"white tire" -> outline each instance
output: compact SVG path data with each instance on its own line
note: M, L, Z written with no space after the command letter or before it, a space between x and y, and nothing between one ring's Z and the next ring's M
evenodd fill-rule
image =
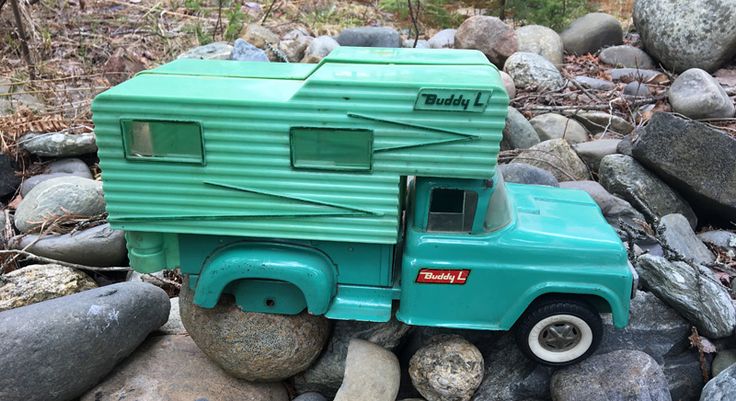
M586 353L590 348L593 342L593 335L592 330L588 324L583 320L573 315L562 314L548 317L539 321L531 330L527 339L529 348L532 353L540 359L552 364L563 364L573 361ZM569 338L551 339L552 341L557 340L561 343L568 342L569 346L562 345L556 348L551 341L545 341L545 336L551 336L560 335L560 330L570 330Z

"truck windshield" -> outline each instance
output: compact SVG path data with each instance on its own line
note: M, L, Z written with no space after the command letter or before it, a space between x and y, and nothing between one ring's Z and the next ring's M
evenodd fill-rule
M499 171L496 175L494 188L485 217L484 227L487 232L494 231L504 227L510 223L512 219L512 211L509 202L504 181L502 176Z

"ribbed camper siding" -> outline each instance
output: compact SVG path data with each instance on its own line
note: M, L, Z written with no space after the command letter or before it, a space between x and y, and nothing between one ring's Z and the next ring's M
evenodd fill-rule
M399 225L399 185L401 176L416 175L488 179L493 174L506 111L506 96L494 98L484 114L412 111L418 88L395 85L355 85L307 80L301 89L286 103L259 103L255 93L252 100L225 99L221 102L166 98L164 94L103 94L92 104L108 211L113 228L138 231L307 239L390 244L396 242ZM414 144L428 140L448 138L447 134L348 116L349 113L455 131L482 138L472 142L424 146L375 153L371 173L342 173L293 170L290 165L289 128L300 126L369 128L374 130L374 149ZM125 160L119 122L121 118L192 120L203 124L206 166ZM211 182L273 193L285 196L343 205L369 212L349 215L352 211L208 185L204 182ZM342 212L340 216L298 216L294 213ZM241 217L217 218L207 215L282 215L278 217ZM177 220L161 220L155 216L201 216ZM201 77L180 77L190 84ZM152 79L156 76L144 75L133 79Z

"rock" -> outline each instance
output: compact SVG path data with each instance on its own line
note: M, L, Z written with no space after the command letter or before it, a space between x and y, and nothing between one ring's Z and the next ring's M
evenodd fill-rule
M120 362L135 350L149 334L165 322L169 312L169 300L164 290L148 284L127 282L116 284L50 300L0 313L0 367L0 400L53 401L67 401L80 396L103 378Z
M736 326L736 310L727 289L709 275L696 272L693 267L683 262L671 262L662 257L644 254L638 258L637 270L647 288L698 328L700 334L713 339L726 337L732 335Z
M736 234L728 231L722 230L713 230L698 234L698 238L705 243L709 244L722 249L722 250L734 252L736 255Z
M279 383L258 384L244 381L229 376L206 357L187 335L164 335L150 338L134 353L120 365L101 383L85 394L80 401L111 401L128 400L145 401L178 400L259 401L288 401L289 397L283 385Z
M620 117L603 112L597 111L582 111L573 115L572 117L581 123L592 135L612 133L622 135L626 135L630 133L634 130L634 126L626 120Z
M443 29L434 34L428 41L429 47L436 49L449 48L453 48L454 46L456 29Z
M407 48L412 48L425 49L430 48L427 40L423 40L421 39L416 41L416 45L414 39L405 39L402 43L402 47Z
M546 113L534 117L529 121L534 128L542 141L561 138L565 139L572 144L579 143L587 141L588 137L587 131L581 124L574 120L568 118L559 114L551 113Z
M328 401L325 397L318 393L314 392L307 392L309 393L304 393L298 396L291 401Z
M14 160L10 157L4 154L0 154L0 199L4 199L13 196L21 183L21 179L17 174L17 166Z
M57 235L45 235L41 236L33 234L23 235L15 245L14 249L24 249L36 255L66 262L79 264L87 266L122 266L127 265L127 250L123 231L113 229L106 223L101 225L69 234Z
M629 45L620 45L606 48L601 51L599 57L602 62L617 67L651 69L657 68L656 66L651 58L647 53L640 49Z
M615 68L608 71L614 81L632 82L642 82L647 83L656 81L665 76L658 71L652 70L632 68Z
M340 320L335 322L333 331L325 350L316 362L307 370L294 378L295 387L300 392L315 391L328 396L333 396L342 383L349 343L352 339L356 338L372 342L390 350L396 348L402 339L409 331L410 327L393 318L387 323L378 323Z
M499 67L503 66L507 58L519 50L516 36L512 27L508 25L498 18L489 16L472 16L464 21L460 26L455 33L455 48L464 49L477 49L484 53L489 60L494 64Z
M590 178L588 170L585 164L578 156L566 140L562 139L551 139L535 145L528 149L521 152L517 157L513 159L512 163L524 163L547 170L553 174L558 181L564 181L585 180Z
M663 372L668 381L670 393L673 400L690 400L697 401L704 385L702 372L699 357L697 350L691 350L672 356L667 356L662 366Z
M583 76L576 76L575 79L576 81L585 87L592 89L605 91L609 91L615 89L615 84L611 81Z
M700 399L702 401L736 401L736 392L733 391L736 386L736 366L733 365L722 372L707 383L703 389Z
M308 45L315 39L300 29L293 29L283 36L280 41L278 47L291 62L299 62L304 56L305 51Z
M630 203L609 193L606 189L597 182L593 181L568 181L560 183L560 188L575 189L584 191L590 195L598 205L607 221L615 228L619 231L619 219L631 226L636 227L640 227L645 220L643 215L642 215L632 207Z
M731 169L723 167L736 165L736 140L721 132L699 122L689 121L668 113L655 113L646 127L634 143L632 151L637 160L675 188L699 208L699 212L705 216L717 215L717 221L736 220L736 176Z
M159 328L158 332L168 335L189 335L183 325L180 314L179 301L179 297L175 297L170 299L170 310L169 317L167 321L164 325Z
M25 135L20 139L19 143L23 149L36 156L49 157L68 157L82 155L97 152L97 148L94 133L88 133L76 134L56 132L42 134L30 133Z
M234 45L230 59L236 61L268 62L269 59L266 53L262 50L242 39L239 38L235 40Z
M556 178L549 172L540 168L524 163L513 163L509 164L498 165L498 168L507 183L514 183L540 185L545 185L555 187L560 186Z
M599 178L601 185L613 194L617 195L628 201L650 221L672 213L678 213L684 215L690 223L691 227L697 227L697 218L687 202L656 176L647 170L630 156L616 154L603 157L599 169Z
M230 60L234 47L226 42L215 42L205 45L196 47L185 52L179 55L176 59L190 59L213 60Z
M573 148L584 162L590 166L591 170L597 172L602 158L611 154L615 154L617 151L617 147L620 141L619 139L602 139L588 142L584 142L573 145Z
M560 73L554 65L543 57L534 53L516 52L507 59L503 67L504 72L508 73L512 77L515 87L530 90L556 90L561 88L566 84Z
M333 401L394 401L398 393L400 377L400 369L398 360L394 354L380 346L361 339L352 339L349 344L347 358L345 364L344 380Z
M329 36L318 36L308 45L305 51L304 56L301 62L306 63L317 63L334 49L340 46L339 43Z
M70 175L84 178L93 179L93 177L87 164L81 160L76 158L70 158L52 162L47 165L42 174L36 175L28 178L23 181L20 187L22 196L25 196L35 186L44 181L62 176L68 176Z
M509 98L512 99L515 97L516 93L516 88L513 79L510 75L505 72L501 71L499 71L499 73L502 79L504 87L507 93Z
M660 366L647 354L639 351L625 350L619 350L607 354L595 355L575 365L558 370L553 376L551 382L552 399L574 401L581 400L592 401L625 400L630 401L671 401L667 380Z
M650 96L650 92L646 84L639 82L633 81L635 82L630 82L626 84L623 90L623 94L627 96L638 97L645 97Z
M565 51L577 55L581 55L589 53L595 53L600 49L607 46L618 45L623 43L623 30L618 20L613 16L603 13L590 13L577 19L560 35L564 44Z
M483 379L484 366L482 355L476 347L460 336L441 336L435 338L433 342L417 351L411 359L409 369L409 373L415 388L427 399L433 401L466 401L470 400Z
M518 52L524 52L535 53L540 55L558 67L563 64L563 59L564 45L559 35L553 30L547 27L536 25L527 25L517 29L515 33L518 41Z
M736 364L736 350L724 350L718 352L715 357L712 364L712 375L716 376L728 368Z
M633 15L634 23L647 52L662 62L667 69L681 72L691 68L701 68L707 71L714 71L733 58L736 53L736 26L724 22L726 17L736 14L736 1L730 0L709 1L705 0L696 0L680 3L675 8L670 0L639 0L634 3Z
M617 147L617 153L633 157L632 149L633 145L632 140L636 133L642 131L640 129L632 134L624 136L621 141Z
M677 256L685 258L699 264L706 264L715 262L715 257L710 251L696 235L691 228L687 219L682 214L670 214L662 217L657 230L661 240L677 253Z
M15 226L23 233L30 233L43 225L47 225L62 216L69 214L82 217L91 217L105 213L105 206L101 182L74 176L66 176L48 180L34 187L19 204L15 214Z
M274 47L278 46L279 41L279 37L269 29L258 23L249 23L244 28L241 34L243 41L260 49L266 49L271 46ZM237 39L235 44L237 48L238 43Z
M20 307L72 294L98 287L95 281L81 271L67 267L53 264L40 265L27 266L3 275L0 285L0 312L6 310Z
M36 111L40 111L44 108L44 104L36 97L31 94L27 93L28 89L22 85L15 84L10 79L4 78L0 78L0 115L8 115L12 114L17 110L23 107Z
M390 48L397 48L401 47L401 39L399 33L395 29L388 27L360 27L358 28L349 28L342 30L336 39L341 46L379 47Z
M500 145L502 150L527 149L539 143L539 137L534 128L524 116L513 107L508 107L508 111L503 132L503 137Z
M192 303L193 292L189 287L188 279L181 286L180 299L180 310L182 323L193 340L205 354L230 375L250 381L276 381L285 379L303 371L318 357L329 335L329 321L324 317L310 315L305 311L297 315L284 315L243 312L229 297L222 298L217 306L211 309L200 308Z
M730 118L734 116L735 109L732 101L718 81L705 71L697 68L692 68L682 73L673 83L668 93L668 97L674 111L693 119L718 118Z

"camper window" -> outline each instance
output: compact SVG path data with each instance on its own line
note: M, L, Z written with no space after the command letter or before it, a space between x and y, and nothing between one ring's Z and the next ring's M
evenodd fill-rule
M362 129L345 129L296 127L291 129L290 134L291 160L292 167L296 169L314 169L344 171L370 171L372 163L373 131Z
M458 189L437 188L432 190L430 201L430 207L427 227L428 231L441 232L471 232L477 206L478 196L477 192Z
M194 122L122 120L123 140L126 158L132 160L158 161L203 164L204 160L201 128L199 124Z

